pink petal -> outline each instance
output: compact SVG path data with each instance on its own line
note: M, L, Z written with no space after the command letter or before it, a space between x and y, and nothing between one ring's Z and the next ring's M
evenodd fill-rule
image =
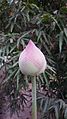
M45 57L41 51L40 50L40 49L36 47L34 43L30 40L28 44L25 49L24 49L20 55L19 60L19 65L20 69L23 74L32 75L40 74L40 73L44 72L45 68L46 70L46 65L47 65Z

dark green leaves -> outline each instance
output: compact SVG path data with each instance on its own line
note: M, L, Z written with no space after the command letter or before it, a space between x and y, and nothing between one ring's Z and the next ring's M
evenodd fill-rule
M10 5L14 0L7 0Z

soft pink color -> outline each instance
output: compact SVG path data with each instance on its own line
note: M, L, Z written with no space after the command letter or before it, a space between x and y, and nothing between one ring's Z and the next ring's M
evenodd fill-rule
M37 75L41 73L43 73L46 68L47 65L46 60L44 55L40 50L40 49L36 47L34 43L30 40L28 44L25 49L21 52L19 59L19 66L22 73L28 75Z

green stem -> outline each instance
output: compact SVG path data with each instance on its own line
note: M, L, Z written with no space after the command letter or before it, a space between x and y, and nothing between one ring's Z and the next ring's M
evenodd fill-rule
M35 76L32 80L32 119L37 119L37 108L36 95L36 78Z

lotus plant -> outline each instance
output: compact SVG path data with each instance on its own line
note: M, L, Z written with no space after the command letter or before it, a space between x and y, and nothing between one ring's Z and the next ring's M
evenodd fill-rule
M32 119L37 119L37 110L36 95L36 76L44 72L47 66L47 63L44 55L40 50L40 49L36 47L34 43L30 40L28 44L25 49L21 52L19 59L19 67L22 73L26 75L30 75L33 76L32 83Z

